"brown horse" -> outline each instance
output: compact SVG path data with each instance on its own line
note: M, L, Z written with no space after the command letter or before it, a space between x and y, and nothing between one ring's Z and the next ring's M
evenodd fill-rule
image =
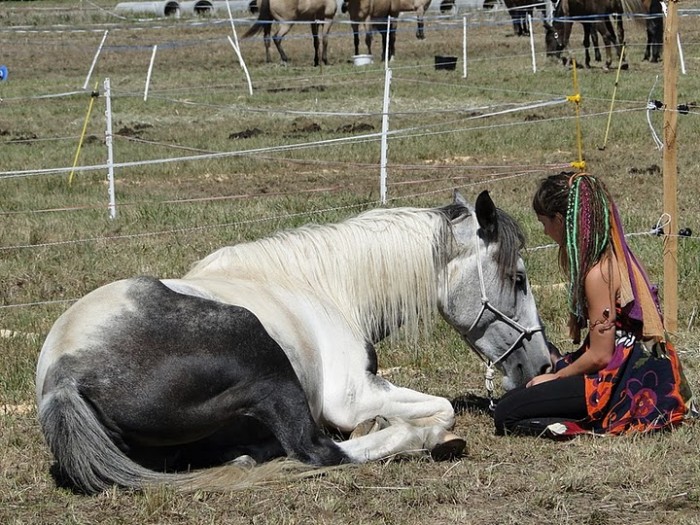
M266 58L266 62L270 62L270 40L274 41L282 62L287 64L288 58L282 47L282 39L290 31L293 22L298 21L310 22L315 54L314 59L314 65L319 67L321 59L324 64L328 64L327 55L328 34L332 25L337 9L336 0L260 0L249 3L249 8L252 13L259 12L257 22L241 37L245 39L255 35L263 29ZM278 26L271 39L272 23L278 21ZM319 27L323 32L319 39Z
M534 7L539 4L538 0L504 0L504 3L511 17L513 26L514 34L517 36L529 36L530 33L527 22L527 15L533 15Z
M589 40L596 44L598 34L602 35L605 46L606 56L605 68L609 68L613 62L612 49L614 48L618 56L623 58L623 69L627 69L626 59L622 54L622 43L624 39L624 31L622 24L621 12L632 12L637 4L632 4L630 0L560 0L555 7L552 24L545 22L546 35L545 40L548 55L560 58L563 51L567 48L572 28L574 22L581 22L584 28L584 45L586 49L586 67L590 67ZM617 35L611 19L614 15L617 21L618 33ZM562 58L564 63L568 62L568 58Z
M647 42L643 59L652 62L660 62L663 45L664 19L662 5L660 0L642 0L643 7L647 15L646 24Z
M389 30L389 53L388 60L392 59L395 53L396 20L401 12L415 12L417 19L416 37L421 40L425 38L423 17L432 0L344 0L340 11L349 14L353 35L355 55L359 54L359 47L360 35L359 26L363 25L365 36L365 42L368 54L371 54L372 32L379 32L382 38L382 60L386 60L387 28L387 18L392 17Z

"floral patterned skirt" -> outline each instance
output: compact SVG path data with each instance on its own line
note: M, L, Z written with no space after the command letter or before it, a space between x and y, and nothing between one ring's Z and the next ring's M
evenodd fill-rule
M668 342L642 341L631 332L618 327L613 358L605 369L585 376L586 400L589 418L575 426L582 432L621 434L634 431L643 432L670 427L681 422L688 411L692 395L683 374L680 362L672 344ZM585 342L580 350L564 357L561 364L565 366L573 361L587 349ZM577 433L573 427L567 433Z

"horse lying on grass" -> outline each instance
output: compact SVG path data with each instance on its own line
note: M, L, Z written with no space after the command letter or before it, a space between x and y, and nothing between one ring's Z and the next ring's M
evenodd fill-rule
M522 384L550 366L549 354L519 250L524 242L519 226L482 191L473 208L458 193L451 205L432 209L401 208L372 210L338 224L305 226L253 242L222 248L201 260L181 279L131 278L106 285L86 295L59 317L45 340L35 373L40 427L56 462L53 469L58 481L82 493L98 493L114 485L137 489L165 483L179 490L236 488L259 479L264 466L243 469L235 461L262 463L284 455L314 467L371 461L402 453L429 451L437 459L461 455L466 441L450 432L456 418L449 400L400 387L378 376L374 344L400 329L413 338L431 326L437 312L490 364L502 370L506 390ZM348 434L358 427L374 426L377 431L337 443L322 431L323 427Z

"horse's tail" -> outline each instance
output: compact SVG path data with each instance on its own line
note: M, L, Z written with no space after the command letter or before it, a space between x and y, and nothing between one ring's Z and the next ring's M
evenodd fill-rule
M256 22L242 35L242 39L250 38L258 33L266 26L268 26L272 23L273 19L270 7L270 0L256 0L255 3L258 14L258 18ZM250 12L253 12L252 7Z
M253 469L230 465L187 473L160 473L141 466L126 456L110 438L91 407L80 394L76 382L69 379L61 383L39 403L39 421L47 443L57 462L59 480L66 483L77 491L89 494L99 493L116 485L126 488L141 489L157 485L168 485L181 492L190 492L196 490L221 491L241 490L269 480L312 475L319 472L319 468L288 459L267 463Z
M622 12L627 15L648 15L650 10L647 6L651 6L651 0L647 1L639 0L620 0ZM633 20L636 26L646 26L646 17L642 16L634 16Z
M93 411L80 394L75 381L67 380L62 382L40 402L38 415L40 424L47 443L57 462L60 478L79 491L91 494L103 491L115 484L123 487L134 488L142 488L148 484L168 482L172 479L170 475L157 473L144 468L129 459L114 443L109 437Z

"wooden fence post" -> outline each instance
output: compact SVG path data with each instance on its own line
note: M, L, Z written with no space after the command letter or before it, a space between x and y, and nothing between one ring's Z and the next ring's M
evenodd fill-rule
M663 256L664 268L664 287L663 291L665 324L668 331L673 334L678 329L678 264L677 251L678 247L677 166L676 149L677 127L677 97L678 59L677 36L678 30L677 0L669 0L668 5L668 14L665 25L663 46L664 86L664 106L665 104L663 131L664 139L663 162L663 210L671 219L665 234Z

